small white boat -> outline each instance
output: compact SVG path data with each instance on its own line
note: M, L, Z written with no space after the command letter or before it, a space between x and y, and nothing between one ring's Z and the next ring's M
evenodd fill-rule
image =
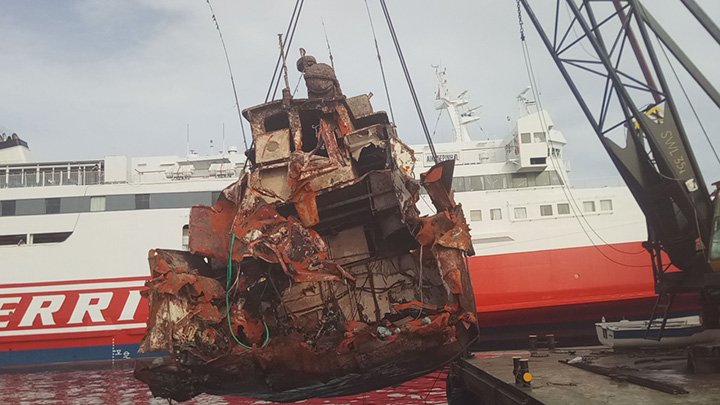
M595 324L597 336L602 345L614 348L645 347L672 346L681 346L706 342L720 339L720 331L714 330L705 330L702 325L699 316L684 317L668 319L660 340L656 340L659 334L662 321L658 319L652 321L651 328L648 332L648 321L633 321L623 320L616 322L601 322Z

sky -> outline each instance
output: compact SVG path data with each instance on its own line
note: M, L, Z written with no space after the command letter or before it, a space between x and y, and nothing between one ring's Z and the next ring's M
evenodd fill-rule
M224 136L226 145L243 146L242 136L223 50L208 5L205 0L68 0L4 0L0 22L0 131L16 132L29 143L35 159L45 161L100 158L107 155L185 155L188 125L191 149L210 154L211 139L218 148ZM517 112L516 97L529 83L527 67L524 62L515 1L472 1L390 0L386 1L426 119L436 142L449 141L453 133L447 115L439 117L433 103L436 87L433 65L444 66L452 94L464 91L481 119L469 128L474 139L503 138L508 135ZM346 96L372 92L375 109L388 109L364 0L307 0L302 10L293 45L288 56L291 88L300 78L294 67L301 46L323 63L329 61L325 32L333 55L336 72ZM211 0L227 46L241 108L263 103L278 54L278 33L285 33L295 0L236 1ZM594 133L525 15L527 42L540 100L568 141L566 155L576 180L617 176ZM424 137L378 1L368 0L386 73L399 134L410 144L424 143ZM715 84L720 86L720 49L677 1L659 0L646 3ZM680 76L712 141L719 149L720 114L686 76ZM720 179L720 167L693 117L684 121L707 182ZM712 18L720 21L720 1L698 0ZM553 2L538 0L532 2L541 16L549 16ZM299 85L298 97L305 97L304 84Z

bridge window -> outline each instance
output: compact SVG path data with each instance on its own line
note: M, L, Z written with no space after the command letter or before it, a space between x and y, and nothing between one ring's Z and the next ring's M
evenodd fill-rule
M552 216L553 214L553 206L548 204L549 205L540 205L540 215L543 216Z
M284 112L280 112L282 113L277 113L268 117L264 121L264 126L266 132L278 131L277 130L289 128L290 126L288 114Z
M517 219L526 219L527 217L527 211L526 207L515 207L514 210L514 218Z
M531 143L531 134L529 133L521 133L521 143L523 144L527 144Z
M500 208L490 209L490 219L494 221L497 220L502 220L502 211Z
M51 233L32 234L32 243L35 244L58 243L63 242L68 239L72 232L55 232Z
M452 189L455 191L460 192L467 191L465 185L465 178L463 177L454 177L452 181Z
M319 128L322 115L322 111L318 110L308 110L299 112L302 134L302 152L311 152L318 146L317 128ZM322 148L315 153L323 156L327 156L327 151Z
M148 194L136 194L135 197L135 209L149 209L150 207L150 195Z
M0 235L0 246L10 246L15 245L17 246L25 244L27 241L27 234L16 234L14 235Z
M584 201L583 204L583 211L586 212L594 212L596 211L595 202L593 201Z
M563 185L562 179L560 177L556 171L551 171L550 173L549 171L550 181L550 185Z
M521 188L528 187L528 176L522 173L518 174L512 174L512 187L515 188Z
M90 211L93 212L105 211L106 209L106 197L104 196L94 196L90 197Z
M182 231L182 249L184 250L188 250L189 248L189 225L187 224L183 226Z
M55 214L60 213L60 198L46 198L45 201L45 213L48 214Z
M16 214L16 201L14 200L8 200L4 201L0 201L0 216L15 216Z
M469 183L469 191L479 191L484 189L483 182L483 177L479 175L475 175L477 176L471 176L467 178L466 184Z
M480 210L470 210L470 217L471 221L482 221L482 211Z
M558 215L566 215L570 214L570 208L568 203L560 203L557 205L557 209Z
M502 189L506 188L505 183L505 175L488 175L484 177L485 188L488 190L493 190Z
M536 132L534 133L533 134L533 143L541 143L546 142L546 134L543 132Z
M602 199L604 200L600 200L600 211L612 211L613 209L612 200L608 199Z

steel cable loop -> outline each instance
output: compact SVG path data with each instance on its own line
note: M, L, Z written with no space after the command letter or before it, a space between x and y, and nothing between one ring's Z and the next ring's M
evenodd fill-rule
M232 326L231 319L231 313L229 300L230 288L230 282L232 275L232 255L236 236L233 231L231 236L230 247L229 246L226 280L226 290L225 294L226 312L226 316L230 333L234 340L242 347L249 350L253 349L253 347L245 344L238 339ZM261 347L264 348L269 344L270 338L270 334L268 324L263 320L261 320L263 324L265 333L265 339Z
M380 0L384 15L388 25L390 33L394 43L403 71L405 77L415 106L419 117L420 122L426 138L427 142L435 163L439 163L436 151L420 106L409 72L390 16L386 4L385 0Z

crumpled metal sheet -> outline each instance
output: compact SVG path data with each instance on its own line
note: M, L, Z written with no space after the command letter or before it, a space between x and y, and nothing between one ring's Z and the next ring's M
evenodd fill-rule
M419 183L412 178L415 155L399 138L383 112L372 112L368 97L357 101L362 115L352 116L344 99L316 100L279 100L245 110L257 149L250 153L249 171L223 191L212 207L195 206L190 213L189 252L152 250L149 258L152 275L146 292L152 309L142 350L168 350L172 356L161 360L138 361L135 376L148 384L154 395L183 401L203 392L218 394L238 394L276 401L292 401L310 397L345 395L394 384L438 368L464 350L477 334L472 291L465 256L472 253L472 245L461 207L454 203L450 187L454 162L442 162L420 177L439 213L421 218L415 205L419 197Z
M456 206L453 196L452 190L452 182L455 160L447 160L436 164L427 171L421 175L421 183L428 193L434 206L438 212L445 211Z

